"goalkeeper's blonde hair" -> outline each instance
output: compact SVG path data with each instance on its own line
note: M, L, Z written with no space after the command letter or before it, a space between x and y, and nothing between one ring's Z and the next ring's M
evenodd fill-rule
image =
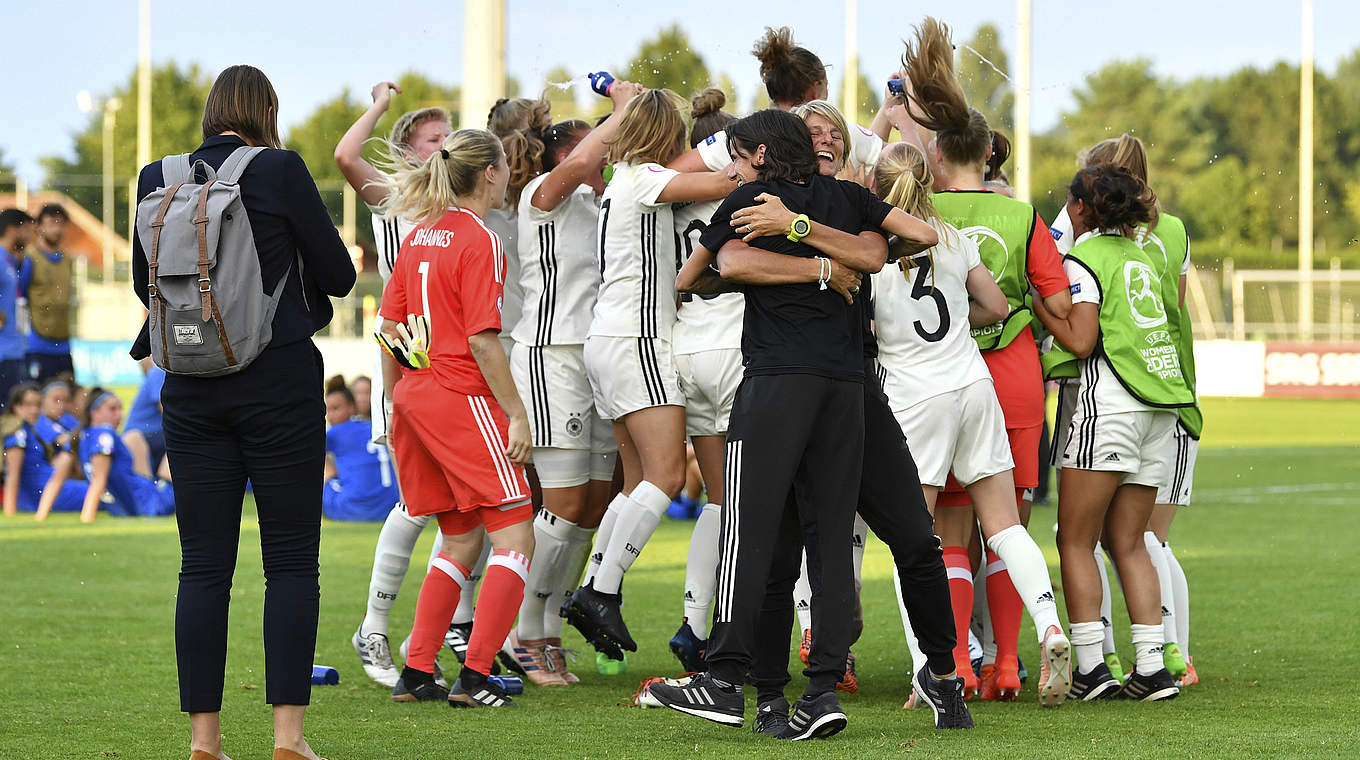
M444 142L443 149L420 161L411 156L399 145L387 141L387 157L380 162L388 174L381 184L388 190L386 199L379 208L379 214L409 219L422 225L435 221L449 208L462 205L460 199L472 195L485 181L485 170L497 164L503 152L501 141L488 131L479 129L461 129L451 134Z

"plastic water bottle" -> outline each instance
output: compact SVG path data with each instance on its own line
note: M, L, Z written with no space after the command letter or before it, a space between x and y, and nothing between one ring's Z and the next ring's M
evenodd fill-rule
M599 71L588 74L591 88L598 94L604 97L608 97L611 89L615 81L615 77L607 71Z
M900 78L892 78L888 80L888 88L891 93L899 97L905 97L905 91L903 83Z
M488 677L488 680L498 685L507 695L512 696L522 694L524 690L523 680L520 677L512 675L494 675Z
M313 685L337 685L340 680L338 671L333 667L318 665L314 665L313 668L311 681Z

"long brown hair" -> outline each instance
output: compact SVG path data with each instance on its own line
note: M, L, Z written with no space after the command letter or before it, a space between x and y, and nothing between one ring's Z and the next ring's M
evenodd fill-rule
M936 132L936 143L946 159L954 164L973 165L983 161L991 144L991 134L985 117L975 109L970 108L954 72L954 50L949 27L932 17L928 17L915 30L915 41L907 43L902 63L915 95L912 104L912 114L921 125Z
M726 105L727 95L719 88L708 88L691 99L690 117L692 121L689 144L691 148L697 147L699 143L718 132L738 118L734 115L721 109Z
M1118 229L1125 237L1136 238L1142 228L1152 229L1156 226L1158 215L1156 195L1148 185L1125 168L1106 163L1085 167L1077 172L1069 188L1069 194L1084 203L1086 211L1081 221L1092 230Z
M827 81L825 66L819 57L807 49L793 43L791 30L787 27L776 29L767 27L764 35L754 45L752 53L760 62L759 74L766 87L768 96L776 104L797 104L806 100L809 90Z
M635 164L650 162L664 164L671 160L683 145L685 133L685 125L681 110L687 103L675 93L666 89L654 89L635 96L626 105L615 133L607 143L609 149L608 158L609 163L625 162Z
M235 65L223 70L216 79L206 99L202 122L202 135L205 140L228 131L234 132L251 145L278 148L282 147L278 132L278 95L263 71L248 65Z
M1139 138L1125 133L1116 138L1110 138L1097 143L1085 152L1083 163L1088 166L1105 163L1111 164L1125 169L1146 184L1149 183L1147 154L1143 144Z
M556 123L541 132L533 128L517 129L502 137L502 143L507 159L510 174L507 186L507 201L512 209L517 209L523 189L539 174L550 171L557 166L557 151L579 136L592 130L590 124L581 119L572 119Z

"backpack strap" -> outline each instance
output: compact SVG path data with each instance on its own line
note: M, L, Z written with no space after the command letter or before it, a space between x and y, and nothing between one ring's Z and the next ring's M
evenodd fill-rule
M200 188L196 215L192 221L196 228L196 235L198 255L197 265L199 274L198 287L201 297L202 309L201 316L204 323L211 319L216 322L219 341L229 365L236 365L236 359L225 330L218 306L213 295L210 273L211 263L208 257L207 238L207 227L209 220L207 216L207 205L212 185L220 181L214 178L210 180Z
M165 156L162 160L161 164L164 186L168 187L172 185L180 184L192 181L192 171L189 153Z
M251 161L266 149L262 147L255 147L243 146L235 149L217 170L217 179L221 182L228 184L238 184L241 176Z
M169 355L164 323L164 304L156 284L158 266L159 242L166 215L176 195L186 181L181 180L166 190L150 226L152 230L152 238L148 262L148 299L150 316L153 330L159 320L161 329L162 353L168 368ZM183 158L187 162L187 156L179 156Z

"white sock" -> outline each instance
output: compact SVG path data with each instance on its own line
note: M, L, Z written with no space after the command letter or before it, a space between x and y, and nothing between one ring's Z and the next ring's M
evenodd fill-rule
M569 541L577 526L573 523L544 509L534 518L533 529L535 542L533 556L518 615L517 635L522 640L535 640L544 638L543 626L545 609L551 599L555 599L560 591L560 582L570 546Z
M591 583L597 575L620 515L628 509L628 496L620 492L614 496L607 508L606 512L596 533L594 545L589 557L586 573L583 584Z
M1094 555L1101 584L1102 594L1100 609L1100 621L1103 626L1103 635L1102 650L1104 655L1110 655L1116 652L1112 623L1112 600L1111 589L1108 578L1108 572L1105 558L1101 544L1097 541L1094 550Z
M662 516L671 503L671 498L649 481L642 480L629 495L627 509L620 514L614 529L617 535L611 538L595 580L595 588L599 593L614 594L618 592L624 575L638 557L659 524Z
M867 540L868 528L866 522L856 513L852 536L852 559L856 592L861 589L862 567Z
M1042 552L1024 527L1015 525L997 533L987 540L987 546L1004 562L1013 585L1024 602L1037 631L1040 643L1051 626L1061 627L1051 582Z
M983 665L995 664L997 652L987 599L985 576L987 572L985 562L974 579L974 603L970 631L978 639Z
M1162 623L1164 630L1164 641L1168 643L1176 643L1176 623L1174 614L1175 602L1170 570L1161 543L1152 531L1144 531L1144 542L1159 582Z
M691 629L700 640L707 639L711 605L716 589L716 578L721 520L721 505L709 503L704 506L695 523L689 545L686 567L683 607L685 616Z
M564 570L558 581L558 590L545 606L543 613L543 626L544 638L560 640L563 626L563 619L560 615L561 604L578 588L589 557L594 530L575 526L568 542L567 555L562 566Z
M1135 650L1136 662L1135 670L1144 675L1150 675L1164 668L1163 656L1164 642L1162 625L1144 625L1132 624L1130 627L1133 646Z
M389 615L409 566L411 553L430 517L413 517L408 514L403 504L398 504L388 514L380 531L375 550L366 613L360 629L361 637L376 633L386 635L388 631Z
M799 576L795 584L793 593L794 603L800 626L800 641L803 632L810 630L812 624L811 619L811 592L807 564L806 551L803 551ZM896 574L894 569L894 578Z
M1103 628L1101 621L1070 623L1070 641L1076 652L1078 673L1088 673L1105 662L1102 650Z
M1162 547L1169 567L1175 602L1174 606L1176 634L1175 639L1181 649L1183 655L1188 659L1190 655L1188 646L1189 634L1189 601L1188 582L1181 566L1168 543L1163 543Z
M912 676L928 666L924 653L920 650L919 643L914 634L904 602L901 588L900 577L894 569L892 576L905 637L912 661Z
M473 566L461 593L458 606L456 608L450 624L459 624L464 625L473 623L478 583L483 576L486 564L492 549L490 539L483 535L482 550L477 562Z

